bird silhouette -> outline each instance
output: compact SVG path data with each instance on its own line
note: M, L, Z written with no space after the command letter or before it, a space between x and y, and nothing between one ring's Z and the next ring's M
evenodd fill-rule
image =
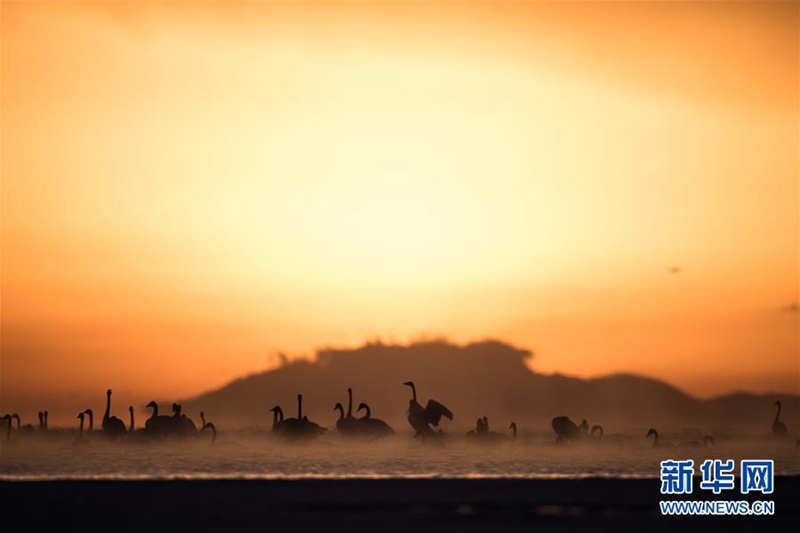
M408 419L409 423L415 431L414 438L421 438L423 441L429 437L436 435L430 426L438 426L442 417L453 420L453 414L447 407L433 399L429 400L425 408L417 401L417 394L415 384L411 381L407 381L402 384L412 389L412 398L409 402L409 407L407 411Z
M303 398L302 394L298 394L297 398L298 404L298 414L297 418L290 418L284 419L282 410L279 405L274 407L273 430L278 436L289 440L308 440L316 438L327 432L327 429L309 420L303 415L302 406Z
M103 433L112 440L118 440L125 436L126 430L124 422L116 416L110 416L112 390L108 389L106 393L107 398L106 409L103 417L102 424Z
M84 437L84 432L85 414L86 413L82 412L77 415L77 417L80 422L78 438L82 440Z
M658 431L654 428L650 428L646 434L646 438L653 437L652 447L670 447L673 445L668 442L661 442L659 439L659 435Z
M78 446L86 446L89 442L84 435L84 426L86 414L85 411L78 414L76 418L79 419L79 433L77 439L73 443L73 445Z
M271 430L275 434L279 434L282 430L282 426L284 419L282 410L280 406L275 406L270 410L273 414L273 422Z
M465 437L470 440L476 437L483 432L483 419L479 417L476 420L476 425L474 429L470 430L466 433Z
M307 416L303 416L302 407L303 398L302 394L298 394L297 401L298 399L298 418L301 422L300 428L303 438L316 438L327 432L327 429L314 422L310 421Z
M145 421L145 431L149 438L164 440L170 433L172 431L173 423L172 417L163 415L159 415L159 405L154 401L152 401L145 406L152 409L152 413L150 418Z
M475 430L468 432L467 436L469 441L471 442L484 444L498 442L509 437L502 433L490 430L489 422L487 416L482 417L477 419Z
M788 435L787 426L779 420L780 414L781 414L782 404L780 400L773 402L777 407L776 415L772 424L772 433L776 436L780 437L784 437Z
M142 428L137 429L135 426L134 406L129 406L128 410L129 410L130 421L125 441L126 443L135 444L144 444L150 442L146 429Z
M215 444L217 437L217 432L216 428L214 424L206 421L204 412L201 410L200 415L202 425L200 430L201 432L206 431L211 431L212 435L211 439L210 444Z
M92 436L94 430L93 417L93 413L92 409L86 409L84 412L85 415L88 415L89 419L89 426L87 432L88 436Z
M7 414L2 417L3 419L6 423L6 429L4 441L9 442L11 441L12 419L12 416L9 414Z
M340 410L340 418L337 420L336 425L338 432L344 437L353 437L358 436L363 426L359 424L358 419L354 417L352 413L353 393L352 388L348 388L348 406L346 415L341 403L337 403L333 410Z
M17 421L17 432L20 437L25 436L30 436L36 433L36 429L32 424L28 424L22 425L20 415L15 413L10 416Z
M191 437L198 437L198 429L194 422L189 417L182 413L182 405L175 403L173 405L172 430L172 434L182 438Z
M552 419L551 425L557 436L556 442L559 444L572 440L578 439L581 435L579 427L567 416L559 416Z
M367 436L376 438L390 436L395 434L395 432L388 423L380 419L375 418L371 418L371 410L368 404L363 402L359 404L357 411L365 410L365 414L363 417L357 420L361 428L360 432Z
M509 428L512 432L512 440L516 440L517 436L517 423L512 421L509 427Z
M353 418L348 419L345 415L345 410L341 403L342 402L337 402L334 408L334 411L339 411L340 415L336 422L337 431L341 434L342 437L353 437L357 435L360 429L357 425L357 419Z

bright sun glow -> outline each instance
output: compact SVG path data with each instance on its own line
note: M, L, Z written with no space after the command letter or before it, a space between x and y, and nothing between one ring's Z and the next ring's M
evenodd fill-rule
M89 389L121 370L142 393L157 396L169 385L188 395L274 363L276 351L306 356L319 346L440 334L459 342L495 336L535 351L534 368L589 376L624 370L664 378L701 394L744 388L787 390L797 387L798 315L789 311L798 294L797 6L724 4L725 17L703 3L668 4L655 20L644 7L621 2L594 9L586 2L513 3L496 12L489 3L347 3L343 4L223 3L2 3L2 265L4 394L28 389L53 365L53 388Z

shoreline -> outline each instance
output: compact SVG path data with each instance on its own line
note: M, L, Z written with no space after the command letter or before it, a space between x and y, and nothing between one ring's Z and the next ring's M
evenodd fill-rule
M642 527L658 531L710 526L792 529L800 518L800 476L776 476L774 494L755 498L732 491L716 497L708 491L696 491L689 499L753 500L766 498L775 502L777 514L767 517L662 517L658 511L659 479L586 478L582 479L396 479L301 479L247 480L37 481L0 481L0 496L5 508L30 518L30 524L39 527L59 527L77 521L90 526L112 522L117 531L183 529L239 531L270 528L327 531L366 528L381 531L437 530L454 528L460 531L485 530L499 524L506 530L529 531L531 527L548 530L568 530L576 527L598 529Z

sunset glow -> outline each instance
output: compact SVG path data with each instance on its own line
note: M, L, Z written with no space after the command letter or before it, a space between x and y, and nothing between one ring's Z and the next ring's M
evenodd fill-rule
M583 376L630 372L657 377L702 397L737 390L797 392L800 385L799 259L798 3L513 3L374 3L2 3L2 400L23 403L34 394L96 396L111 385L122 402L193 395L279 363L279 353L306 358L323 346L354 346L371 339L401 342L440 335L458 342L496 337L533 351L532 369Z

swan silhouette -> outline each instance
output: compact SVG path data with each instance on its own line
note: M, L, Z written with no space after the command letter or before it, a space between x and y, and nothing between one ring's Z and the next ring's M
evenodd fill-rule
M357 411L365 410L365 414L363 417L357 420L361 428L361 432L367 436L376 437L384 437L394 435L395 431L391 428L389 424L382 420L375 418L371 418L371 410L368 404L363 402L359 404Z
M107 399L106 408L102 422L102 428L105 435L113 440L121 439L126 433L125 425L122 420L115 416L111 416L110 412L111 408L111 402L112 390L108 389L106 393Z
M133 406L129 406L128 411L129 409L130 422L125 442L139 444L149 443L147 430L142 428L136 429L135 425L134 408Z
M512 432L512 440L516 440L517 436L517 423L512 421L509 427L509 428Z
M574 422L570 420L568 416L559 416L552 419L551 425L557 436L556 442L559 444L563 443L567 441L579 438L581 434L579 427Z
M283 414L282 410L280 406L275 406L270 410L273 414L273 422L271 430L273 433L278 434L283 430L282 425L284 421Z
M197 427L191 419L182 413L182 408L181 404L173 403L172 432L178 436L183 437L198 437L198 431Z
M784 437L788 435L787 427L784 423L780 422L779 418L781 413L782 405L780 400L773 402L777 407L776 415L772 424L772 433L776 436L780 437Z
M298 404L298 414L297 418L291 418L283 419L282 409L278 406L274 406L273 430L277 435L291 440L312 439L318 437L327 432L327 429L315 423L308 420L308 418L303 416L302 407L302 402L303 398L302 394L298 394L297 398ZM277 417L281 417L279 421Z
M476 419L476 427L473 429L468 431L465 436L468 439L476 438L475 437L482 432L483 426L483 421L480 417Z
M302 407L302 395L298 395L298 417L291 418L283 418L283 413L280 407L278 406L280 417L279 429L282 436L292 439L301 437L303 432Z
M409 423L415 431L414 438L421 438L424 442L427 437L436 436L431 426L438 426L442 417L453 420L453 414L447 407L433 399L429 400L425 408L417 401L417 394L415 384L411 381L407 381L402 384L412 389L412 398L409 402L409 407L407 411L407 418Z
M80 420L79 431L78 437L76 439L73 443L73 445L87 445L89 441L84 437L84 426L86 414L85 411L78 414L76 418Z
M668 447L673 446L668 442L661 442L659 439L659 435L658 431L654 428L650 428L646 434L646 438L653 437L652 447Z
M489 426L488 417L484 415L482 418L478 418L476 422L476 426L475 430L468 432L467 436L470 441L484 443L496 441L507 437L507 436L495 431L491 431Z
M336 422L337 431L344 437L351 437L357 435L360 428L356 427L357 421L355 418L349 419L345 416L345 412L341 402L337 402L334 408L334 411L339 411L340 415Z
M315 438L320 436L328 431L327 429L314 422L310 421L307 416L303 416L302 411L302 406L303 398L302 394L298 394L297 401L298 399L298 418L301 422L300 426L301 434L304 438Z
M344 410L341 403L337 403L333 410L340 410L341 415L336 424L337 429L343 437L350 437L357 436L362 428L357 419L352 414L353 395L352 388L348 388L348 407L346 415L344 414Z
M34 426L32 424L28 424L22 425L20 415L15 413L10 416L14 419L16 419L17 425L17 432L20 437L24 435L27 436L33 435L36 431Z
M214 444L217 438L217 432L216 428L214 424L206 421L204 412L201 410L200 415L202 425L200 431L201 432L208 430L212 432L212 436L211 439L210 444Z
M92 435L94 430L93 417L93 413L92 409L86 409L84 412L85 415L88 415L89 419L89 426L87 432L89 437Z
M152 401L145 406L153 410L150 418L145 421L145 431L149 438L165 439L168 436L172 429L172 417L163 415L159 415L159 409L158 404L154 401Z
M3 439L7 442L11 442L12 418L10 414L6 414L1 418L6 421L6 428L5 439Z

